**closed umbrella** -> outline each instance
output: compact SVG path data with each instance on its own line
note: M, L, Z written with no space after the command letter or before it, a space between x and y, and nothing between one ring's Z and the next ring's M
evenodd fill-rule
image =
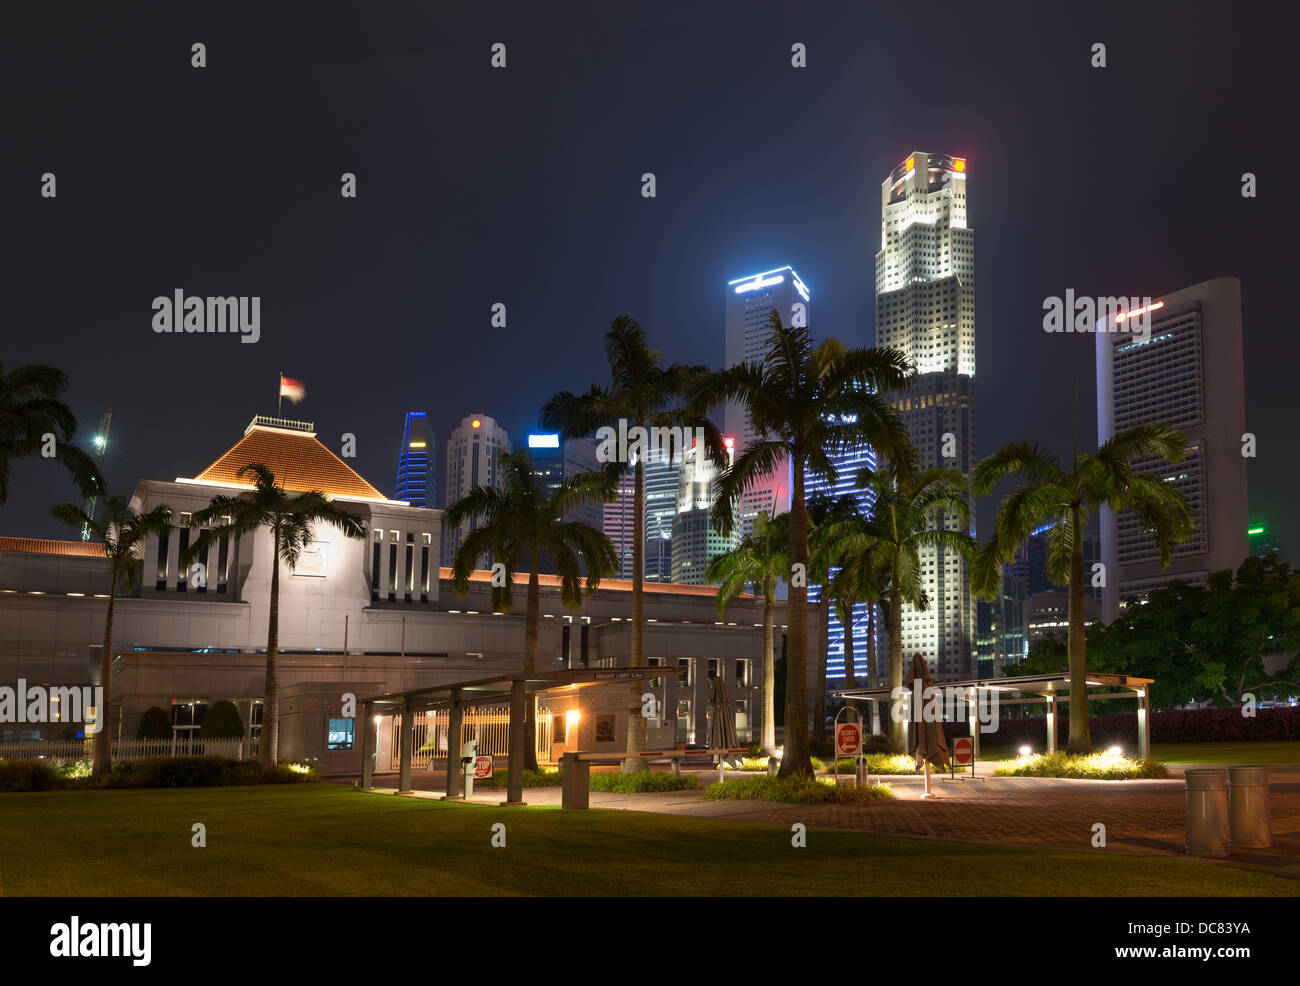
M734 717L730 701L722 675L719 673L714 675L711 686L709 704L710 715L709 746L715 749L733 749L739 746Z
M946 770L951 763L941 715L937 721L923 721L928 718L923 713L927 689L934 687L927 663L921 653L913 655L909 676L914 703L908 737L908 748L918 768L925 764L925 797L930 797L930 763Z

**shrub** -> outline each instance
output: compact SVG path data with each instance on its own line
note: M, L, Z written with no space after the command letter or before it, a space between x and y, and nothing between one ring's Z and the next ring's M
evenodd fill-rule
M224 758L193 756L143 758L139 761L135 776L138 780L138 786L151 788L168 787L199 787L221 785L225 771L226 763Z
M88 761L76 759L52 759L47 761L60 778L81 778L91 776L92 764Z
M750 800L806 804L843 804L862 803L893 798L889 785L866 786L836 785L824 779L803 776L799 777L757 777L732 779L710 785L704 792L704 797L711 800Z
M771 758L764 756L746 756L739 761L739 766L733 769L754 772L767 772ZM826 770L826 764L817 757L810 757L811 763L814 770Z
M206 739L238 739L244 737L244 723L236 706L231 701L222 700L213 704L207 711L200 725L199 736Z
M1147 760L1136 760L1099 753L1080 755L1059 752L1052 754L1035 754L999 763L993 771L998 776L1051 777L1085 779L1116 780L1166 778L1170 776L1166 767L1157 761Z
M61 779L55 769L44 760L0 760L0 792L38 791L51 790L61 786Z
M147 709L143 714L137 732L137 739L171 739L173 731L168 713L159 707L154 706Z
M676 775L666 772L643 771L627 775L616 771L603 771L592 774L590 778L590 790L599 792L618 793L644 793L695 789L699 786L697 777L693 775Z
M1260 708L1254 718L1242 716L1239 705L1220 708L1185 710L1173 709L1151 712L1150 738L1153 743L1252 742L1300 741L1300 708ZM1017 747L1021 745L1043 746L1046 738L1045 719L1040 716L1025 718L1000 718L997 732L982 734L982 742L992 745ZM1090 717L1089 724L1091 737L1096 747L1119 745L1127 749L1135 749L1137 745L1136 716L1132 712L1101 717ZM1064 746L1069 734L1069 716L1061 713L1058 717L1058 746ZM944 724L948 736L969 734L966 723Z
M561 782L561 776L559 770L540 770L536 771L526 770L523 773L523 784L524 788L558 786ZM508 769L496 769L490 779L476 779L476 785L504 788L508 786Z

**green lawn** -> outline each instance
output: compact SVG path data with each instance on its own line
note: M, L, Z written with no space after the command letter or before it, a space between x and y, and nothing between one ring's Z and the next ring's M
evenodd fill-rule
M1300 742L1278 742L1194 743L1152 743L1153 759L1168 763L1277 764L1300 764ZM1017 755L1018 747L981 744L980 761L1012 759ZM1032 744L1034 752L1045 752L1045 743ZM1137 750L1124 750L1128 755L1135 755Z
M0 885L7 896L206 895L676 895L868 894L1300 896L1300 882L1193 860L1129 857L1097 850L1072 852L1001 848L819 830L808 832L808 848L791 848L789 831L781 827L619 811L562 812L558 809L481 807L362 793L331 784L200 789L0 794ZM507 848L491 848L491 825L506 823ZM208 848L191 848L191 825L205 824Z

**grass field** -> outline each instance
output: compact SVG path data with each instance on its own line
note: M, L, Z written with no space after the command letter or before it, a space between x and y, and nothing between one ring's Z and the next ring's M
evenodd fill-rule
M463 895L896 895L1298 896L1300 882L1199 861L994 847L819 830L808 832L807 848L792 848L790 831L780 827L642 813L449 805L431 800L364 794L330 783L286 786L0 794L0 892L6 895L126 896ZM207 848L191 848L191 825L206 825ZM505 822L507 847L491 848L492 825Z
M1200 743L1194 744L1168 743L1152 743L1152 757L1158 761L1170 763L1271 764L1300 764L1300 742L1241 742L1237 743ZM980 744L980 761L1014 759L1019 749L1015 747ZM1044 752L1045 743L1038 743L1032 745L1035 752ZM1136 755L1136 750L1125 750L1125 754Z

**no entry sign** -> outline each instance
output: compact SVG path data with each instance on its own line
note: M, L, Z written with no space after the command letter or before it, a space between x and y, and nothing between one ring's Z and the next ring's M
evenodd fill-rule
M862 742L861 730L858 724L853 722L844 722L836 725L835 736L836 756L856 756L861 752Z
M493 775L493 758L490 756L480 756L475 759L474 766L474 778L487 778Z
M974 746L972 737L955 737L953 747L953 760L956 765L965 766L972 765L974 758Z

